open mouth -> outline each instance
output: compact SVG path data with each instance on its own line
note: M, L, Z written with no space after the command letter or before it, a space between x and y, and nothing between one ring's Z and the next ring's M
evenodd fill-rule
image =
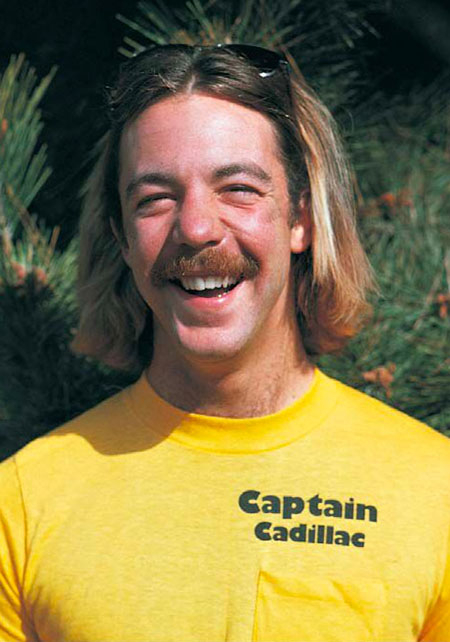
M210 276L206 277L192 276L190 277L184 277L170 281L174 284L179 287L185 292L191 295L206 298L216 297L220 298L235 288L243 279L243 275L238 278L230 277Z

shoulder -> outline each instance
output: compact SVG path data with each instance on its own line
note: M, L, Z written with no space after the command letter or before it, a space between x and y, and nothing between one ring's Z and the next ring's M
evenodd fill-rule
M447 462L450 471L450 439L441 433L422 422L362 392L352 388L330 377L326 377L329 383L336 388L336 403L333 414L333 421L338 420L344 433L353 438L362 437L367 443L388 445L393 449L400 448L404 451L411 451L425 457L429 454Z
M31 441L11 457L0 464L0 475L10 476L15 469L20 480L35 477L56 479L84 470L88 474L90 466L95 469L100 460L121 451L132 451L139 448L138 440L142 430L128 403L129 392L135 384L117 393L80 415L42 436Z
M126 466L133 467L134 458L154 444L155 438L152 432L145 427L136 415L129 399L135 383L70 421L29 443L12 456L0 464L0 508L5 501L22 502L26 513L30 515L49 510L54 506L62 509L58 502L68 506L76 506L82 497L87 496L99 486L100 480L120 478L121 466L116 465L121 462Z
M60 426L32 441L19 451L15 456L16 460L21 464L25 464L45 454L49 456L57 454L59 450L70 448L72 453L79 448L86 447L89 443L106 441L114 436L117 425L123 423L126 418L127 411L126 402L126 389L112 396Z

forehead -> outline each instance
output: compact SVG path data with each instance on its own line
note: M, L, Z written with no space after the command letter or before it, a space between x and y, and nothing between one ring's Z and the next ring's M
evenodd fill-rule
M120 144L120 183L131 175L154 167L159 170L183 172L195 168L204 170L229 163L244 162L255 162L269 170L282 170L278 143L274 127L267 117L255 110L243 106L232 101L203 94L194 94L167 98L149 107L124 128Z

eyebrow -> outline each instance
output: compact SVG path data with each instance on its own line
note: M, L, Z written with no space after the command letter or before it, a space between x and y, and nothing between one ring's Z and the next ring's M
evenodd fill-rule
M266 183L271 183L271 176L256 163L251 162L249 163L239 163L227 165L219 168L214 172L214 178L219 179L229 177L239 174L245 174L253 177Z
M213 171L213 178L217 180L234 176L238 174L244 174L255 178L267 184L272 182L271 176L261 167L256 163L251 162L247 163L236 163L227 165L220 167ZM130 181L125 190L127 200L129 200L133 194L141 185L150 184L155 184L168 186L172 187L176 186L177 182L175 178L170 174L158 172L146 172L139 175Z

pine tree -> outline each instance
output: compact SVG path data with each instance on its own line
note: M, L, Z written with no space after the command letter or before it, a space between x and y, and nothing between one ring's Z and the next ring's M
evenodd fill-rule
M380 286L381 294L374 302L374 316L371 322L341 356L322 358L321 364L331 374L381 399L450 435L450 361L448 354L450 331L450 228L448 222L450 199L449 154L450 148L450 112L448 102L449 76L444 76L427 88L412 90L410 95L387 104L379 99L366 106L365 136L351 140L351 152L358 171L359 199L359 220L362 237Z
M102 377L102 368L72 354L68 348L76 322L75 286L76 264L76 239L62 253L56 250L58 229L47 230L40 225L37 217L30 214L28 208L51 172L46 162L46 147L38 144L42 126L39 104L54 74L54 69L40 82L23 55L12 57L0 80L0 293L0 460L34 437L65 421L114 391L124 380L116 375Z

